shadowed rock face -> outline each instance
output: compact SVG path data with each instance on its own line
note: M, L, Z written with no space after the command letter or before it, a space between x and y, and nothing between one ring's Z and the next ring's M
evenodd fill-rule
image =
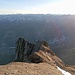
M19 38L16 43L17 44L16 49L16 57L15 61L22 62L29 62L30 63L31 61L32 65L34 63L39 63L40 65L41 62L46 63L46 64L51 66L55 68L56 70L58 66L59 68L60 66L60 68L69 72L73 75L75 75L75 68L71 66L65 65L63 61L55 55L55 54L49 47L48 43L44 41L37 41L36 44L33 44L27 41L22 38ZM58 74L60 73L56 74L55 75L60 75ZM50 66L49 70L51 68ZM54 75L55 74L51 73L52 74ZM53 70L55 71L54 68ZM44 64L43 66L45 66Z
M16 50L16 60L15 58L16 61L25 62L31 62L35 63L46 62L52 65L56 65L54 66L58 65L62 67L64 67L63 64L64 64L55 54L49 47L48 43L45 41L37 41L36 44L33 44L29 42L24 40L23 38L19 38L16 43L17 43Z
M16 43L17 43L16 50L16 61L26 61L24 60L28 58L27 57L31 54L34 49L35 45L30 43L29 42L24 40L23 38L19 38Z

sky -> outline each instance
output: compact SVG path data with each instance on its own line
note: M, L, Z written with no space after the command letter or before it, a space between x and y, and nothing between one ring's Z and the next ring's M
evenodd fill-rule
M75 14L75 0L0 0L0 14Z

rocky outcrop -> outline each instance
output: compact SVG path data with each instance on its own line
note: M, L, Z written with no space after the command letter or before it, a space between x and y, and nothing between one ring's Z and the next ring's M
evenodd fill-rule
M0 75L13 75L11 74L16 75L63 75L63 74L59 69L63 70L64 72L65 70L65 73L68 73L66 72L71 73L66 75L75 75L75 67L69 66L68 65L66 66L61 59L56 56L54 52L50 49L48 43L44 41L39 41L35 43L37 44L33 44L27 41L22 38L19 38L16 43L17 44L16 49L16 57L15 61L19 61L17 62L13 62L9 64L2 66L0 66ZM25 63L25 62L29 62L30 63ZM34 63L31 63L32 62ZM39 64L36 64L37 63Z
M31 54L34 49L35 45L30 43L29 42L24 40L23 38L19 38L16 43L17 44L16 49L16 59L14 60L19 61L26 61L26 59L27 59L30 54L31 56Z
M46 62L52 65L56 66L57 65L61 67L65 67L63 66L64 64L61 59L58 58L55 54L49 47L48 43L45 41L37 41L36 44L33 44L27 41L22 38L19 38L16 43L17 43L16 52L16 61L25 62L31 62L35 63Z

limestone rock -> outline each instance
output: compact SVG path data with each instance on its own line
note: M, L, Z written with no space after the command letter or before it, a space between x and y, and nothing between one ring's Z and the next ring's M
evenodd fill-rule
M29 42L24 40L23 38L19 38L16 43L17 43L16 50L16 56L15 60L18 61L26 61L29 55L31 54L32 50L34 50L34 46L36 45L29 43Z
M17 41L16 54L16 61L25 62L31 62L35 63L46 62L54 66L59 65L57 66L64 67L63 65L65 65L61 59L56 56L54 52L50 49L48 43L45 41L37 41L36 44L33 44L27 41L22 38L19 38Z

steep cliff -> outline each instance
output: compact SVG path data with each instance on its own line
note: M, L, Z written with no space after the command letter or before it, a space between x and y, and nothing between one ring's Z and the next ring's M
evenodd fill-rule
M17 62L13 62L3 66L0 66L0 75L75 75L75 67L73 66L66 65L60 58L56 56L56 55L49 47L48 43L44 41L37 41L36 44L33 44L27 41L22 38L19 38L16 43L17 44L16 49L16 54L15 61Z
M61 67L65 67L63 66L64 64L64 62L56 56L54 52L50 49L48 43L45 41L37 41L36 44L33 44L29 42L24 40L23 38L19 38L17 41L16 54L16 61L17 61L21 62L19 61L24 62L31 62L35 63L46 62L52 65L57 65Z

